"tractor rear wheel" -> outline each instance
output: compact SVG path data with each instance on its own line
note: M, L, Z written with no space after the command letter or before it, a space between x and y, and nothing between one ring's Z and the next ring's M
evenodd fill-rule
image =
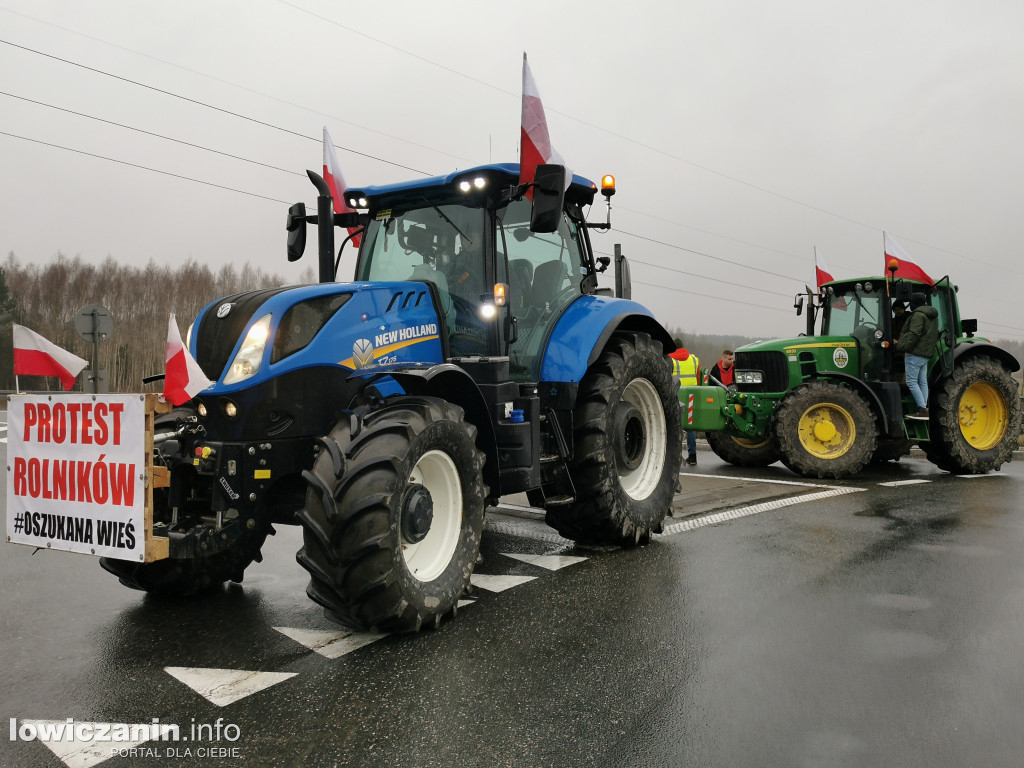
M955 474L981 474L1000 467L1011 460L1021 428L1021 408L1017 385L1010 373L997 361L989 357L974 357L957 364L951 376L937 383L931 397L930 439L926 452L930 460L941 468Z
M779 455L774 447L772 435L768 434L753 438L736 437L724 432L707 432L705 435L711 449L715 454L725 461L736 466L745 467L765 467L779 460Z
M660 531L663 519L669 514L682 458L682 430L677 387L660 344L644 333L614 336L580 383L574 415L574 453L569 469L577 498L570 504L548 505L546 519L561 535L582 543L632 546L649 542L652 533Z
M875 453L878 436L878 428L875 417L865 399L847 386L826 380L815 380L797 387L780 402L773 419L774 444L784 465L801 476L825 478L840 478L854 474L864 467Z
M296 515L303 528L303 546L296 559L311 575L306 594L323 607L328 617L355 631L402 632L438 627L444 615L454 615L477 559L483 526L486 489L481 476L485 455L475 446L476 428L466 423L462 409L439 398L403 397L390 400L381 408L356 412L342 418L322 443L314 468L303 474L308 484L304 507Z

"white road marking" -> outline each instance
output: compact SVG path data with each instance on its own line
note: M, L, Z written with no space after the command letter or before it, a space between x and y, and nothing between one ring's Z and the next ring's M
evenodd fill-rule
M536 579L538 577L526 576L504 575L487 575L474 573L471 577L471 583L475 586L491 592L501 592Z
M295 676L297 673L266 672L228 669L165 667L165 671L197 692L216 706L225 706Z
M383 638L388 634L355 633L342 630L338 631L313 630L309 629L285 627L272 627L278 631L315 652L329 659L335 659Z
M931 482L930 480L920 479L910 479L908 480L894 481L878 483L879 486L890 487L895 487L918 484L926 484Z
M655 536L669 536L707 526L735 519L810 501L814 501L867 490L863 488L835 487L828 490L763 503L683 520L664 527L662 534L655 534Z
M137 727L137 734L150 734L151 724L102 723L83 721L74 721L74 725L68 725L67 720L25 720L19 720L19 728L24 724L31 724L37 731L36 740L42 743L62 761L69 768L88 768L110 759L112 748L129 749L151 740L150 736L140 740L109 741L77 740L74 729L89 727L87 732L91 735L105 732L111 734L127 731L129 735L132 727ZM49 738L42 738L47 731L53 736Z
M519 554L504 552L504 556L518 560L522 562L534 565L553 571L581 562L585 561L587 557L558 555Z

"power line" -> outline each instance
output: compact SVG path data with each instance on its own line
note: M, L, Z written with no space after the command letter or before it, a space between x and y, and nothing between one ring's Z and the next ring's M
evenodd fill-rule
M114 79L222 113L288 134L322 144L322 137L314 137L239 113L179 94L76 62L2 39L0 43L4 44ZM336 146L354 154L427 176L432 175L428 172L423 171L340 145Z
M79 154L120 164L127 166L209 186L287 205L288 201L281 200L235 188L146 166L81 150L2 131L0 131L0 135L22 140Z
M0 95L6 96L16 99L114 126L198 149L289 174L305 178L307 174L294 171L200 145L106 119L21 96L0 90Z
M171 67L263 97L284 105L300 109L351 126L413 146L460 160L470 161L470 158L454 154L348 120L316 110L246 86L188 67L159 58L147 53L124 46L26 14L6 8L0 8L0 10L70 34L100 43L159 63Z
M758 272L788 280L799 282L803 282L796 278L745 264L727 259L723 257L719 257L672 243L671 243L619 229L618 228L617 232L648 242L681 251L705 257L710 259L742 268L746 270Z

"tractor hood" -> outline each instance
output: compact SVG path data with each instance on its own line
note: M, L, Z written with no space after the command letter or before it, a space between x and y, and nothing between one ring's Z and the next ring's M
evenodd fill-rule
M200 313L190 333L189 348L207 377L217 384L203 394L221 394L251 387L300 369L327 366L353 370L401 364L442 362L441 328L428 285L418 282L386 282L378 283L329 283L240 293L211 302Z

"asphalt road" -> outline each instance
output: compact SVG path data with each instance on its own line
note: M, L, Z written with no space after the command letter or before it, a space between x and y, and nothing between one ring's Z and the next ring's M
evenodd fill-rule
M33 766L551 766L1020 766L1024 749L1021 715L1024 698L1024 573L1023 466L1017 462L985 477L963 478L941 473L920 457L872 469L850 482L803 481L778 465L757 471L729 467L703 451L697 468L685 468L675 516L649 546L630 550L577 548L514 507L491 511L472 598L454 621L419 635L372 637L340 633L304 595L306 574L293 560L301 538L297 529L283 529L265 548L266 560L247 571L245 582L198 602L161 602L124 588L87 556L42 552L11 544L0 548L2 654L0 693L10 732L0 742L0 766ZM67 722L176 725L185 741L151 739L118 757L110 744L25 740L46 721Z

